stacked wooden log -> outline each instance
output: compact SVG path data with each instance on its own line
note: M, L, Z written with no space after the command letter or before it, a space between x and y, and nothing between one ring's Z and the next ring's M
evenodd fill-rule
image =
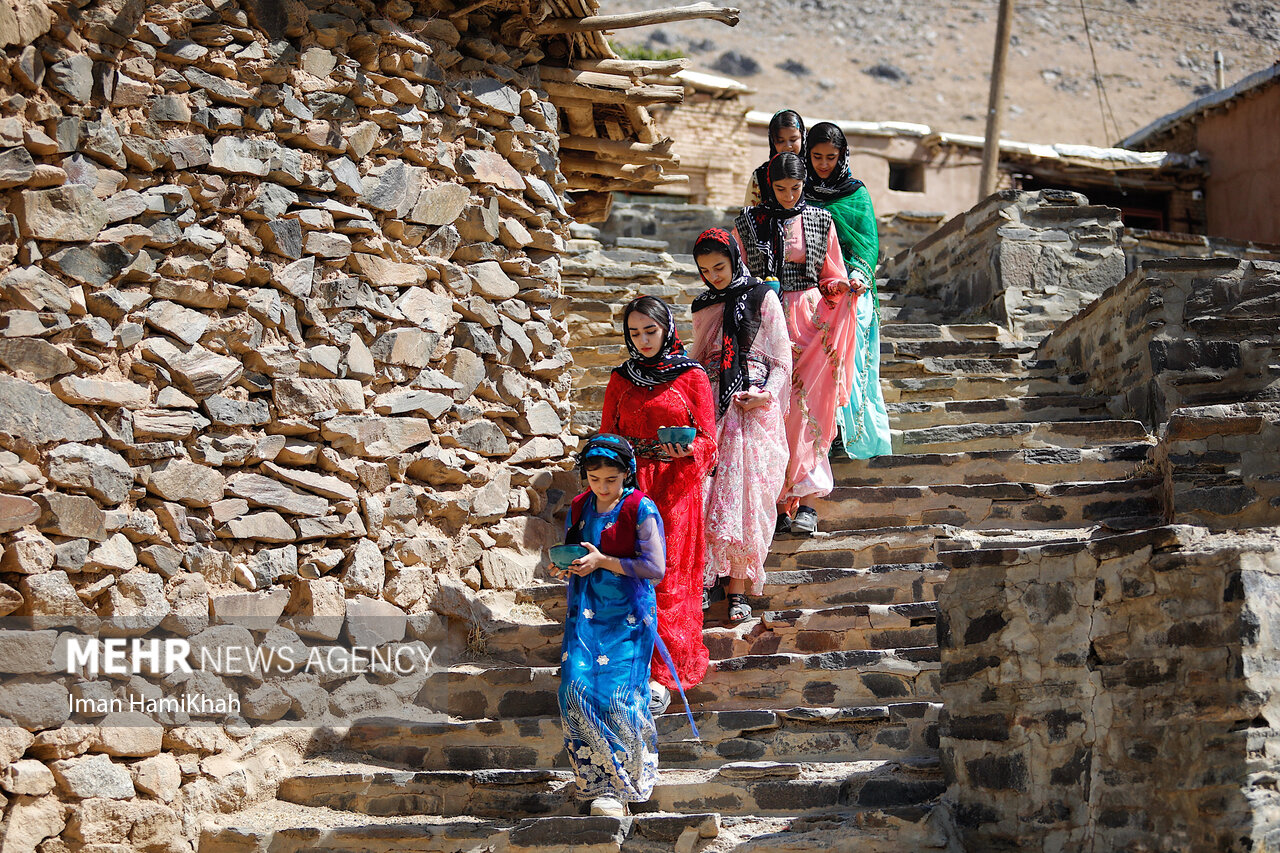
M664 186L689 182L688 176L670 172L680 164L671 150L673 139L660 137L648 108L652 105L678 103L684 99L684 86L670 76L687 66L685 59L660 61L628 60L618 57L603 36L606 29L649 25L698 18L711 18L734 26L739 11L702 2L690 6L620 15L596 15L597 0L546 0L551 12L536 27L547 56L539 67L542 85L561 114L561 169L576 200L571 211L580 221L597 221L607 217L611 191L650 191Z

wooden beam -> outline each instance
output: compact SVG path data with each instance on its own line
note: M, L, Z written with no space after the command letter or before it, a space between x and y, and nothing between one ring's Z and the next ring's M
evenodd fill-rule
M554 101L559 99L580 100L596 103L611 104L642 105L660 103L680 103L684 97L683 87L633 85L624 90L599 88L575 83L566 83L544 80L542 85Z
M613 195L608 192L584 192L576 194L566 209L574 219L581 223L602 222L608 219L611 209Z
M688 67L691 61L684 57L670 60L593 59L580 61L574 66L582 70L626 75L633 78L638 78L653 75L670 76Z
M631 77L623 75L596 71L587 71L571 68L543 65L539 67L541 80L545 82L550 81L624 91L638 85Z
M663 175L657 180L647 180L631 181L615 178L607 178L578 174L566 175L567 190L586 190L600 192L648 190L679 184L686 184L690 180L686 175Z
M651 180L657 179L662 173L662 167L656 163L640 164L623 164L570 154L562 154L560 161L560 168L563 173L579 172L584 174L627 179L632 181Z
M659 137L651 115L645 106L633 104L625 104L624 108L630 121L636 136L643 143L655 143Z
M740 9L730 7L720 7L708 2L700 2L688 6L667 8L640 12L609 15L598 15L581 18L548 18L536 27L537 32L543 35L611 30L670 23L698 19L713 19L732 27L739 22Z
M561 136L560 148L591 152L602 155L624 159L629 159L633 162L676 159L670 153L674 141L669 136L655 143L646 143L624 140L620 141L573 135Z

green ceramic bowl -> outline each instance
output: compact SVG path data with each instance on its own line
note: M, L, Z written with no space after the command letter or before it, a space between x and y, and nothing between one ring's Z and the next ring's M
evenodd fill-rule
M587 548L578 544L564 544L555 546L550 549L550 558L553 564L562 571L567 570L571 563L577 559L586 556L589 552Z
M697 434L696 427L665 427L657 429L658 442L665 444L674 444L683 447L688 447L694 440Z

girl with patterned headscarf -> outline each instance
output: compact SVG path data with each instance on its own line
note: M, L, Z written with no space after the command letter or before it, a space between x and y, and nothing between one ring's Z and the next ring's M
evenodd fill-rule
M869 291L867 298L859 300L857 307L858 339L854 355L854 380L849 403L838 410L837 419L845 452L851 458L867 458L891 453L891 436L887 413L879 380L880 344L880 317L874 272L879 260L878 228L870 196L862 182L852 177L849 165L849 146L844 134L835 123L823 122L813 126L806 139L806 202L825 209L832 215L845 263L851 279L858 278Z
M798 112L788 109L777 111L772 117L768 129L769 159L754 171L748 184L745 203L747 207L752 207L773 199L768 174L768 165L778 153L786 152L802 155L805 137L805 127L803 119Z
M853 378L853 357L856 340L856 302L864 287L860 279L849 280L830 212L804 202L805 169L801 158L785 151L770 161L768 175L775 199L743 211L735 221L734 234L752 275L778 278L793 356L791 398L786 420L790 460L778 508L777 531L809 535L817 529L817 513L811 502L830 493L834 485L828 454L836 433L835 412L848 402Z
M715 227L703 232L694 244L693 255L707 289L693 302L694 336L692 354L705 367L717 400L717 464L706 493L707 561L705 580L708 589L722 578L727 580L729 622L740 622L751 615L745 594L762 595L765 561L774 535L776 504L782 490L789 456L786 438L785 413L789 404L792 355L782 304L772 288L748 273L737 244L728 232Z
M654 655L652 673L654 680L665 688L688 687L704 679L710 655L703 641L701 604L706 548L702 497L705 477L716 462L715 402L706 372L698 362L686 354L677 333L674 316L665 302L646 295L627 304L623 316L624 335L630 358L613 371L605 392L600 429L625 437L635 449L638 486L657 504L665 524L667 555L666 573L657 589L657 630L677 669L673 674L661 656ZM689 445L659 442L658 429L666 427L693 427L697 434Z

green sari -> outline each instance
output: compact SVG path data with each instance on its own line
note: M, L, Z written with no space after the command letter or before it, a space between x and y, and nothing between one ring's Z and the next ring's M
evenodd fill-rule
M859 271L868 283L868 290L857 299L858 344L854 360L855 374L849 403L837 411L837 419L845 451L850 458L863 459L892 453L890 427L879 379L880 351L880 315L875 276L879 253L878 231L872 202L865 186L860 186L854 193L830 202L811 202L828 210L833 218L846 267L851 277Z

